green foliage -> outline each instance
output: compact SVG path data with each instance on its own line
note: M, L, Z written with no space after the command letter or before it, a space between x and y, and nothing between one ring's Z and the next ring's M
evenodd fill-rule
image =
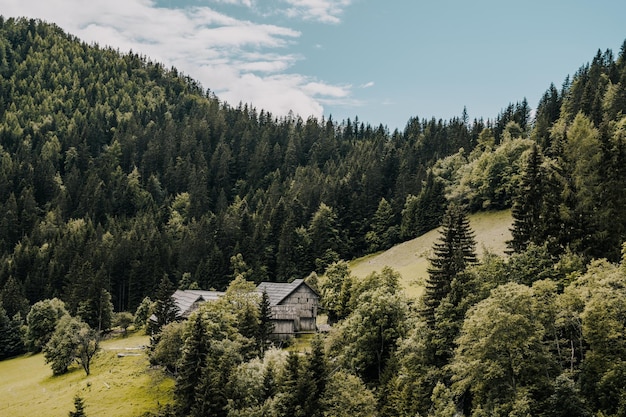
M10 319L3 307L2 303L0 301L0 360L23 353L25 349L22 337L21 327L22 323L19 313Z
M478 155L472 154L468 163L460 169L455 182L448 186L446 196L448 200L467 205L470 211L496 209L502 209L511 206L513 197L518 186L521 169L521 157L534 143L530 140L514 136L504 140L495 150L487 149Z
M139 305L135 313L134 318L134 323L136 327L141 327L146 325L149 317L152 313L154 307L152 301L149 297L145 297Z
M34 352L41 351L43 347L47 344L55 330L57 325L62 318L68 315L63 302L55 298L50 300L45 300L35 303L31 308L26 318L27 326L26 339L29 349Z
M365 235L365 239L369 246L369 252L375 252L381 250L387 249L397 242L399 233L399 229L394 218L393 208L385 198L382 198L375 213L374 213L371 225L371 230Z
M321 203L318 209L312 217L307 230L308 236L310 240L310 257L314 260L317 270L323 271L333 258L337 257L339 252L341 243L337 221L337 215L333 208L323 203Z
M454 417L456 414L456 408L451 391L442 382L438 382L433 391L431 400L432 402L432 407L428 415L435 417Z
M339 261L329 265L323 277L320 290L321 294L320 304L328 316L328 322L333 323L344 318L349 314L350 310L349 302L352 295L352 288L354 279L350 274L349 268L347 262L343 261Z
M4 415L16 416L46 415L53 414L66 417L72 406L74 397L78 394L83 398L88 415L101 416L115 415L121 417L154 416L167 414L160 414L172 400L173 380L159 370L150 367L146 355L131 355L121 358L116 355L132 348L137 348L149 342L147 337L133 332L127 337L114 336L102 341L102 349L94 358L89 376L72 366L67 374L51 377L50 365L45 365L43 355L24 355L0 362L0 390L11 394L3 396L2 411Z
M540 101L533 122L527 100L508 105L494 120L469 122L466 114L448 121L411 118L403 132L392 132L357 122L280 117L246 106L230 107L191 79L146 58L82 43L53 25L26 19L0 19L0 205L0 299L7 314L0 314L0 340L6 352L17 352L20 317L28 312L26 338L31 351L46 348L62 372L72 350L87 371L98 341L93 331L67 317L67 310L100 331L111 327L111 311L137 311L136 324L142 326L153 313L160 327L176 318L170 297L175 286L226 289L232 278L289 280L328 270L320 286L323 305L337 326L329 341L330 358L325 358L318 344L306 358L291 357L288 363L245 362L266 350L267 314L244 282L236 279L225 300L205 307L185 325L182 337L164 331L162 361L170 366L183 343L176 390L179 414L252 415L375 415L375 411L403 415L451 414L453 401L468 415L553 415L624 414L623 269L601 261L582 268L591 257L619 261L622 242L626 239L626 168L626 47L616 61L610 51L600 52L558 90L552 85ZM421 318L412 317L395 272L386 269L359 282L339 262L412 238L440 224L446 203L445 196L474 210L514 207L513 255L506 260L489 255L477 266L470 232L465 222L444 221L444 231L463 238L446 247L445 232L435 248ZM363 380L377 389L378 405ZM330 362L329 378L319 377ZM250 401L241 395L249 385Z
M43 348L43 352L47 363L50 363L54 375L59 375L67 372L70 365L77 360L83 368L86 374L89 375L91 361L93 357L97 352L99 348L99 338L96 332L85 323L68 315L64 315L60 320L57 325L55 330L50 339Z
M194 403L195 393L195 387L200 381L203 370L206 365L210 341L208 333L205 330L201 314L194 314L189 320L186 330L183 348L183 353L180 362L180 371L178 375L175 390L175 394L177 405L177 411L179 415L188 415Z
M150 361L152 364L161 365L171 373L176 374L178 370L178 365L181 358L182 350L184 341L183 337L184 327L184 323L173 322L166 325L162 328L158 342L149 353Z
M427 177L426 183L418 196L408 195L402 212L402 217L400 235L405 239L410 239L421 235L439 226L443 217L447 203L445 196L443 180L435 177L431 171Z
M513 239L508 244L509 248L516 252L521 252L530 243L540 244L544 236L540 233L541 221L541 216L544 214L542 204L542 195L544 191L545 174L542 168L543 156L535 143L525 155L519 186L514 197L512 211L514 222L511 230Z
M469 153L485 122L469 123L466 116L448 121L411 119L404 132L389 133L384 127L374 128L363 123L281 117L247 106L229 106L188 77L142 56L84 44L53 25L34 20L5 19L0 28L3 73L2 102L11 103L0 110L0 199L4 216L0 221L0 286L13 277L30 303L55 296L63 297L71 314L76 314L85 293L94 305L102 290L109 291L115 311L134 311L146 295L154 299L160 278L166 273L173 282L224 290L233 274L230 259L240 253L255 281L273 277L283 281L307 276L312 270L322 271L333 261L361 256L373 246L387 247L398 239L401 206L408 194L420 196L428 167L438 158L455 153L463 146ZM377 239L369 243L365 238L371 224Z
M350 315L336 326L329 342L331 355L342 367L360 376L367 382L379 382L400 338L404 337L407 331L408 304L406 299L399 291L397 275L387 269L382 275L372 274L365 282L365 286L354 293L352 301L353 309Z
M131 313L127 312L119 312L114 314L113 319L113 326L119 327L123 330L125 335L127 334L127 329L134 323L135 319Z
M80 302L77 309L77 316L91 327L100 332L102 332L110 329L113 323L113 306L111 302L111 296L109 292L102 288L97 288L94 293L87 295L86 299Z
M0 292L0 303L4 308L8 316L12 317L18 314L23 317L27 316L29 309L28 301L23 294L23 289L19 282L13 277L9 277L9 278Z
M235 369L243 360L248 351L249 340L241 335L237 330L238 318L235 312L236 307L225 308L229 303L204 303L190 318L183 335L184 340L175 389L175 394L177 402L177 413L184 416L191 415L205 415L210 412L219 415L225 415L229 396L227 390L227 383Z
M510 413L521 405L517 402L524 397L524 389L541 386L554 365L543 342L545 328L536 319L536 305L531 288L512 283L501 286L492 291L491 296L472 307L468 313L457 341L458 345L451 366L454 384L453 388L459 395L467 391L471 392L474 404L480 404L484 410L498 413L508 409Z
M339 370L331 375L328 384L327 389L321 401L324 409L324 417L371 417L376 415L376 401L374 395L365 385L360 378L343 370Z

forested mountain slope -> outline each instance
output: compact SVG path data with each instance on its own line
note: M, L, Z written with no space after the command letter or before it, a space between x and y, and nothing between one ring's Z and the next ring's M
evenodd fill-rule
M232 276L231 257L241 252L254 280L299 278L337 258L349 258L386 247L436 226L444 207L438 207L431 218L413 222L413 227L400 233L401 211L409 194L418 196L430 165L438 158L474 146L485 122L464 120L410 120L404 132L393 132L359 122L276 117L245 105L233 106L223 103L188 77L134 53L126 54L81 42L53 25L31 20L0 19L0 201L4 215L0 222L0 287L13 277L29 302L60 295L74 310L80 296L94 292L103 285L111 292L116 309L134 309L145 295L150 294L165 273L176 283L187 272L200 287L223 289ZM506 117L526 116L527 108ZM497 131L506 123L504 119L493 126ZM383 213L375 215L381 201Z
M529 232L537 243L548 241L555 252L568 247L589 255L617 258L626 230L624 203L624 113L626 74L623 50L616 61L610 51L598 55L559 90L551 86L539 103L533 125L527 102L509 105L495 121L468 121L465 115L449 121L410 119L403 133L358 122L275 117L245 105L234 107L222 102L191 79L135 53L126 54L81 42L53 25L31 20L0 20L0 201L4 215L0 223L0 284L16 283L29 302L60 295L74 309L80 296L105 288L111 292L116 309L133 309L166 273L176 283L186 272L200 287L223 289L234 273L230 258L240 252L253 280L298 278L337 259L349 259L419 235L438 225L448 199L466 203L471 210L511 207L520 180L538 197L534 213L519 200L513 214L535 216ZM537 178L523 178L524 153L537 143Z

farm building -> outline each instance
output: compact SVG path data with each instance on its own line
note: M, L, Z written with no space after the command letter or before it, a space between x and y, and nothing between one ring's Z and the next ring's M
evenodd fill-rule
M256 288L261 294L264 290L268 296L272 313L272 319L274 326L273 334L282 339L288 338L299 332L314 332L317 330L316 323L319 298L319 294L301 279L297 279L290 283L261 282Z
M178 309L177 317L183 319L187 319L192 312L196 310L199 306L201 304L208 301L214 301L224 295L224 292L215 291L193 290L176 290L172 297Z

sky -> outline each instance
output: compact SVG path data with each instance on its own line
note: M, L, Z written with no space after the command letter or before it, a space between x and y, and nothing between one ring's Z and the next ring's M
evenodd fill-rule
M461 115L465 106L470 118L494 119L504 107L525 99L533 109L552 82L559 87L566 77L591 60L598 50L611 49L617 57L626 38L626 0L527 0L523 1L483 0L103 0L0 0L0 12L5 18L25 16L53 23L84 41L140 54L178 70L198 81L222 100L233 106L243 103L268 111L277 117L287 115L291 111L305 119L311 116L339 121L358 119L373 126L384 125L391 131L404 128L410 117L446 119Z

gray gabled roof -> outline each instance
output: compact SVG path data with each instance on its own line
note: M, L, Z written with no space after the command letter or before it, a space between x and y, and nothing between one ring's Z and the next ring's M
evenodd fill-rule
M179 310L177 314L181 317L188 317L198 302L214 301L221 297L225 293L216 291L192 290L176 290L172 296Z
M305 283L303 279L297 279L290 283L262 282L257 286L257 291L261 294L264 290L268 295L271 306L279 305L282 301L302 285L306 285L312 291L316 294L318 293Z

